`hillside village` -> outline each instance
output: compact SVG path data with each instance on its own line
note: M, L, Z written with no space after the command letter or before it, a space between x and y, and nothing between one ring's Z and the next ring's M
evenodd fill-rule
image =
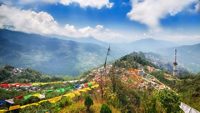
M126 70L125 68L120 69L115 69L116 72L120 70L121 71L123 71L123 74L119 76L121 80L125 83L126 83L127 86L131 88L136 88L143 89L154 88L158 90L164 89L166 88L170 89L170 88L161 82L156 78L152 75L148 74L155 71L159 71L160 70L153 68L155 67L147 66L147 72L144 71L144 69L130 69ZM88 75L94 77L94 78L92 79L100 83L101 79L101 76L109 76L108 75L112 67L112 65L108 65L107 67L106 65L106 72L103 71L105 71L104 67L102 67L92 70L90 74ZM107 77L103 77L105 78Z

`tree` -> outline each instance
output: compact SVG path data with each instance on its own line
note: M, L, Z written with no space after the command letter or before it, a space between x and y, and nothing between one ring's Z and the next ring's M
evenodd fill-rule
M176 113L180 111L179 104L180 106L180 97L174 92L170 90L164 89L165 90L161 90L158 94L158 97L161 104L165 109L166 111L166 113Z
M100 113L112 113L111 109L105 104L102 104L101 108Z
M93 101L90 96L86 96L85 101L84 103L87 108L87 112L88 111L90 110L90 106L93 105Z

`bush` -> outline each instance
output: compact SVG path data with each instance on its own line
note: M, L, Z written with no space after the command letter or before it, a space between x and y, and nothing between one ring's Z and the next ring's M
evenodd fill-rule
M90 96L86 96L84 104L87 108L87 112L88 111L90 110L90 106L93 105L93 101Z
M105 104L102 104L101 108L100 113L112 113L111 109Z
M62 97L62 98L59 103L59 107L61 107L61 108L71 104L72 102L69 98L65 97Z
M180 111L179 104L180 106L180 97L174 92L170 90L168 90L164 89L166 90L162 90L158 93L158 97L160 102L163 107L164 109L165 107L166 113L176 113Z

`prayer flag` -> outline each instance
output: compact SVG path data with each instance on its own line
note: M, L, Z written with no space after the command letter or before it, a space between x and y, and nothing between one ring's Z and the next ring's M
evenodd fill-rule
M21 94L20 96L14 97L17 99L22 99L23 97Z
M5 113L9 110L0 110L0 113Z
M6 100L5 101L11 104L14 104L14 99L8 99Z
M9 111L19 109L20 107L20 105L14 105L16 106L11 106L9 107Z
M29 99L32 95L28 95L24 96L25 101L26 100Z

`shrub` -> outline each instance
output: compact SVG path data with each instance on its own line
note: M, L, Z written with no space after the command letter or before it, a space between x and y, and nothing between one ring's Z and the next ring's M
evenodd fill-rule
M158 93L158 97L161 104L165 109L167 113L176 113L180 111L179 104L180 106L180 97L174 92L170 90L165 90L167 89L163 90Z
M111 109L107 106L109 105L103 104L102 104L101 108L100 113L112 113Z
M69 98L65 97L62 97L62 98L59 103L59 107L61 107L61 108L71 104L72 102Z
M90 96L86 96L84 104L87 108L87 112L88 111L90 110L90 106L93 105L93 101Z

